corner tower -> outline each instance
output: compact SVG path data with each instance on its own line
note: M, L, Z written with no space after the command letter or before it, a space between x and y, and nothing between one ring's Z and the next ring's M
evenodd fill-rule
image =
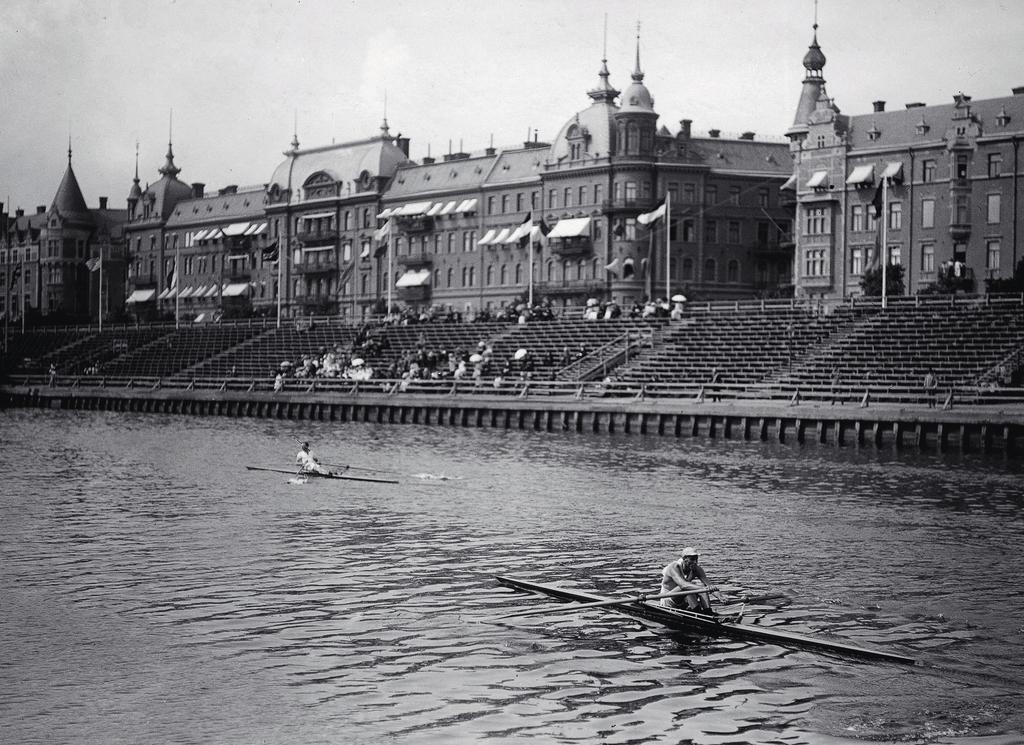
M640 65L639 32L636 43L636 60L631 83L623 93L619 110L615 115L617 135L616 155L654 157L655 132L658 115L654 109L654 99L643 82L644 74Z
M816 17L813 27L813 39L802 62L806 72L799 101L793 123L786 133L792 143L799 143L808 135L808 121L815 110L819 99L827 98L823 69L826 63L826 58L818 44L817 35L818 24Z

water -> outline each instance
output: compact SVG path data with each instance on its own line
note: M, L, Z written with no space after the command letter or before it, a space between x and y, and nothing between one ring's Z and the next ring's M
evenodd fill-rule
M1000 457L916 454L682 439L118 414L14 410L0 413L0 510L0 740L12 743L448 743L457 742L618 743L1019 743L1024 729L1019 702L1024 683L1024 499L1020 463ZM516 575L607 593L656 588L660 568L689 544L697 544L711 580L731 590L784 591L791 598L763 608L763 623L896 651L920 659L917 667L860 661L760 644L668 634L606 611L544 613L501 625L489 622L501 613L551 602L498 587L494 574ZM297 486L284 474L245 471L244 464L290 466L298 438L310 439L322 460L397 471L400 485L315 481Z

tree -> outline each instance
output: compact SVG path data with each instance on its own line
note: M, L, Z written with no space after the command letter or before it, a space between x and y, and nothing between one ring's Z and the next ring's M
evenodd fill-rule
M1018 263L1016 267L1012 278L996 279L986 279L986 288L988 293L1009 293L1024 292L1024 257Z
M860 283L861 290L865 296L881 297L882 291L882 267L880 266L867 269L862 276ZM904 278L904 267L900 264L890 264L886 273L886 292L887 296L903 295L905 291Z

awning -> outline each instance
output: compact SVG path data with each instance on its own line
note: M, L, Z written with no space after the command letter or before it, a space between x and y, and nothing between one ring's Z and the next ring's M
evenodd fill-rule
M785 190L790 190L795 191L797 186L797 175L793 173L786 181L781 187L780 185L780 191Z
M548 234L547 239L576 237L580 236L587 232L591 221L590 217L582 218L571 218L560 220Z
M204 298L209 288L207 285L201 285L195 289L191 295L192 299Z
M143 289L141 290L134 290L125 301L126 303L131 304L151 301L156 294L156 289Z
M172 288L165 288L158 296L157 300L164 300L170 298L172 292Z
M453 200L444 205L439 214L442 215L446 215L450 214L455 211L458 203L457 200Z
M245 235L258 235L262 233L266 230L267 226L267 222L263 222L251 224L249 228L245 231Z
M209 289L206 294L206 298L215 297L221 289L221 288L218 284L214 283Z
M325 251L334 251L334 246L328 245L326 246L319 246L303 247L302 249L304 253L320 252Z
M219 238L223 235L223 231L217 228L213 228L205 237L205 240L215 240Z
M242 283L235 283L229 284L223 289L222 296L225 297L234 297L243 295L247 293L249 289L249 282L244 282Z
M543 244L546 243L547 235L543 231L540 225L534 225L530 232L530 241L533 243L539 243Z
M299 215L300 219L307 220L327 218L331 218L335 216L335 213L331 212L324 212L320 213L316 213Z
M487 233L479 240L477 245L487 245L492 243L497 232L497 229L492 228L487 231Z
M904 177L903 174L903 162L889 162L882 174L882 178L887 178L895 181L902 182Z
M460 213L475 212L478 200L475 198L463 200L455 211Z
M250 222L239 222L230 224L222 229L225 236L236 236L244 234L250 226Z
M394 213L403 216L411 216L420 215L426 212L431 207L431 202L427 201L422 202L412 203L403 206Z
M204 240L207 234L214 231L211 229L205 229L197 232L193 234L192 239L194 241Z
M427 216L434 216L438 215L445 206L445 202L435 202L426 213Z
M431 270L427 269L421 269L417 270L408 270L398 279L395 286L399 288L408 287L416 287L425 285L429 281L431 274Z
M493 239L493 245L502 244L508 239L509 235L513 232L513 228L506 228L501 229L497 236Z
M378 219L385 219L389 217L399 209L397 207L391 208L390 207L384 209L376 215Z
M872 184L874 181L874 164L862 165L855 167L852 173L846 180L846 185L859 185Z
M511 231L510 235L505 239L505 243L516 243L528 236L534 225L530 222L524 222Z
M190 297L194 290L193 286L190 286L180 292L178 296L180 298L185 298Z
M820 170L813 173L806 185L809 188L821 188L827 185L828 172L824 170Z

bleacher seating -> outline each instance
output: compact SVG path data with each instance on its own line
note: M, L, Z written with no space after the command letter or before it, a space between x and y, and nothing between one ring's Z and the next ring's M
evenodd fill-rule
M23 334L13 327L7 329L6 351L0 359L0 369L6 372L44 373L49 369L50 357L81 339L82 330L63 328L59 330L41 329L32 329Z
M188 373L196 377L236 378L263 378L276 374L282 362L287 361L294 364L305 356L318 356L327 350L332 350L339 346L347 353L355 339L356 331L353 327L337 324L322 323L307 327L288 324L278 328L273 328L194 366Z
M116 376L165 377L184 370L241 343L263 331L261 326L211 324L211 325L183 327L165 335L105 365L102 371L103 375Z

